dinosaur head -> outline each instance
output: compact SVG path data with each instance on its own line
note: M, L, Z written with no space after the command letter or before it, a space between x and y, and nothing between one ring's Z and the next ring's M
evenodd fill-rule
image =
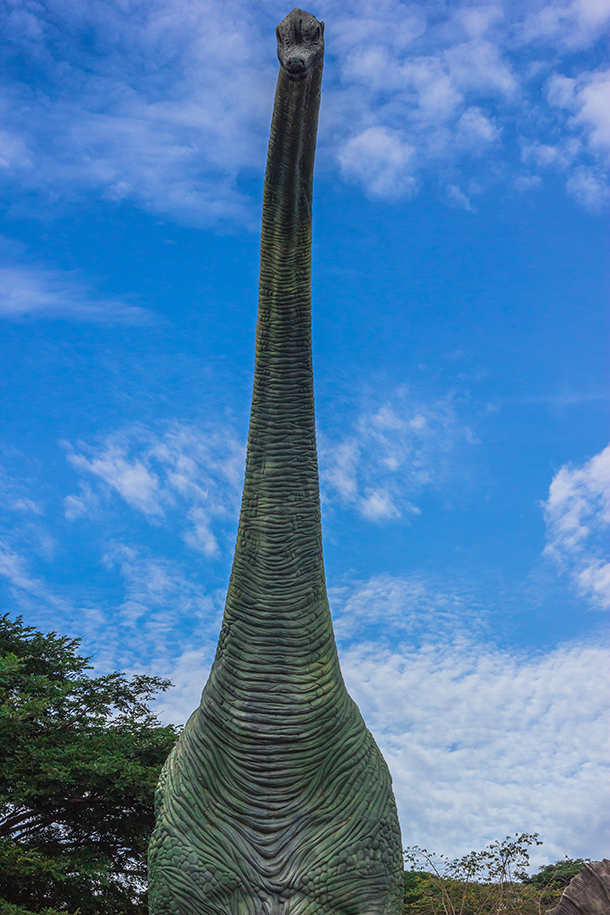
M324 23L319 21L312 15L297 8L287 15L284 19L276 28L278 48L278 57L282 67L290 79L297 81L305 79L314 67L321 64L324 51Z

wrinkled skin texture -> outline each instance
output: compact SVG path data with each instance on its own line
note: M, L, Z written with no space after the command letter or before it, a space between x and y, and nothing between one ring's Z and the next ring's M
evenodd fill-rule
M323 60L322 25L310 15L296 9L278 26L280 67L271 131L264 191L259 299L254 384L243 498L234 560L217 654L200 702L164 769L156 796L157 822L149 850L150 915L399 915L402 901L402 855L396 809L388 769L342 681L332 627L323 566L315 427L311 341L311 204L314 160Z
M547 912L547 915L610 915L610 860L604 859L600 861L587 863L579 874L574 877L564 891L558 905Z

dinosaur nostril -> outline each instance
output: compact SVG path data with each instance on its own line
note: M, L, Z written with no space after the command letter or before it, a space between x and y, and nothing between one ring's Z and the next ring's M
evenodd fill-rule
M299 56L294 56L289 59L287 63L288 69L292 72L297 73L301 72L306 69L306 66L304 58Z

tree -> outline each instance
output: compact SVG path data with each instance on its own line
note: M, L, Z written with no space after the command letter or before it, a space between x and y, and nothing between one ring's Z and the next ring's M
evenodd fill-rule
M1 902L41 913L46 908L78 912L82 915L139 915L146 912L146 848L154 823L154 792L160 769L178 736L174 726L161 726L147 704L171 685L168 680L141 675L129 679L117 672L105 676L91 677L89 659L77 653L81 640L43 633L5 615L0 617L0 893Z
M490 844L483 851L473 852L453 860L429 852L416 846L405 851L405 862L412 867L405 875L405 896L404 915L497 915L540 915L558 901L562 891L555 886L539 885L522 873L529 863L529 846L541 844L536 834L523 833Z
M520 876L523 882L534 886L539 889L558 888L562 890L570 883L571 879L579 873L590 859L572 859L567 856L553 863L539 868L538 873L531 876L525 874Z

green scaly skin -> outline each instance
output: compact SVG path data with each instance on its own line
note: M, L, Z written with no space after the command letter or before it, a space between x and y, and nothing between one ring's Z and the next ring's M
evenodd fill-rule
M399 915L402 898L402 853L397 815L388 769L342 679L330 617L323 564L314 407L311 338L311 207L315 148L323 59L323 23L296 9L278 26L278 52L281 64L274 106L264 192L259 300L254 385L244 489L234 562L216 657L200 702L163 771L157 794L157 823L149 849L150 915Z

